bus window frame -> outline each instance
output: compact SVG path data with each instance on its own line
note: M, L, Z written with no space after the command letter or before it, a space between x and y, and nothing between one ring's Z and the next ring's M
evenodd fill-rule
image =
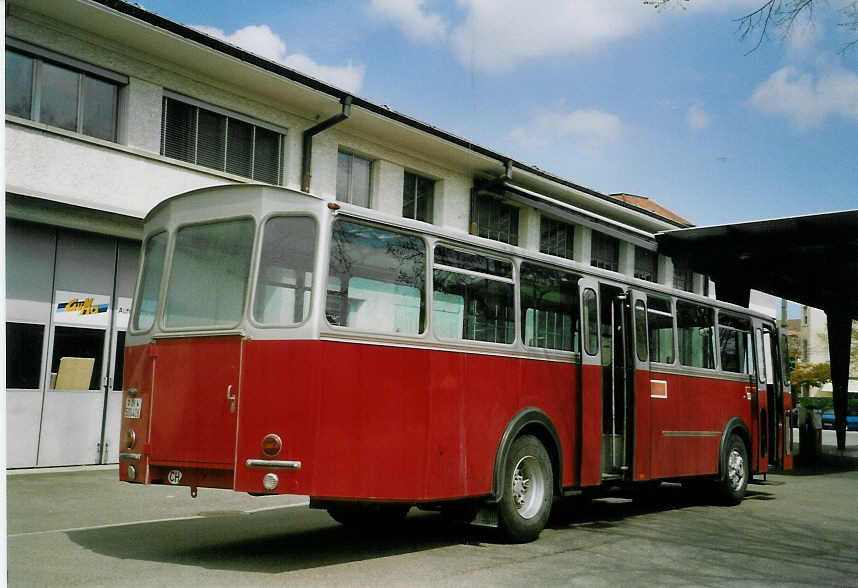
M144 335L151 332L157 324L160 329L160 318L165 292L165 278L170 260L172 244L174 236L167 225L159 225L156 229L150 232L141 244L141 258L137 270L137 277L133 293L131 314L129 318L127 332L132 335ZM143 269L146 261L145 254L145 246L151 238L162 233L166 234L167 238L161 275L156 300L155 313L152 321L146 329L137 329L136 325L138 316L140 300L140 289L142 285Z
M322 248L320 245L322 236L321 232L322 227L316 215L308 211L291 211L289 212L272 212L262 217L259 221L254 239L253 263L251 269L249 287L249 301L246 310L248 322L255 328L266 329L293 329L302 327L313 319L316 308L315 304L319 297L317 292L319 280L317 275ZM298 323L262 323L255 320L254 313L258 275L262 259L262 248L264 244L265 228L269 220L282 217L297 218L308 218L314 223L315 237L312 266L313 272L309 310L305 319ZM326 284L326 280L322 284L323 288Z
M339 214L332 217L326 228L325 233L319 236L317 247L317 254L324 253L319 272L320 288L325 292L317 298L318 302L316 308L320 314L318 323L323 329L329 329L331 333L354 334L362 336L369 340L373 338L388 338L410 340L427 340L431 329L431 278L430 251L434 244L430 234L391 223L386 223L355 215ZM334 229L337 222L346 222L419 239L424 244L424 280L423 303L425 311L425 318L422 333L400 333L389 331L358 329L354 327L333 324L328 319L326 311L329 293L328 286L330 274L331 253ZM324 247L322 247L322 239L324 239Z
M446 344L484 346L493 346L500 350L509 350L517 347L528 350L539 349L527 347L523 343L521 334L520 309L520 279L519 264L526 259L511 256L507 257L491 252L487 253L482 249L461 243L452 242L446 239L436 239L431 244L431 264L428 268L429 276L427 291L427 299L431 300L427 314L428 327L425 332L431 332L433 339ZM513 340L508 343L470 339L459 337L451 338L442 336L436 333L434 317L434 298L435 294L434 273L436 269L453 273L505 283L511 284L513 288L513 312L514 334ZM443 247L473 255L477 255L498 261L510 264L511 274L510 278L444 264L435 263L435 251L437 247ZM560 353L575 353L557 350L548 350Z
M588 285L581 291L582 323L582 338L584 351L588 356L595 357L599 356L601 351L600 344L599 312L598 297L596 290ZM595 317L595 324L590 326L589 317L589 311L587 307L588 294L594 305ZM593 343L591 347L591 333L593 336Z
M723 376L739 377L743 379L755 378L757 370L756 357L753 340L754 334L754 324L751 315L743 316L739 314L716 307L714 307L716 311L715 323L716 333L716 347L718 351L717 361L718 365L718 370ZM723 367L723 362L721 356L721 329L723 328L741 333L750 333L751 337L751 347L745 351L750 354L751 358L749 364L751 372L725 370ZM735 319L748 320L748 330L744 331L728 325L721 325L721 316L727 316Z
M557 264L545 263L522 257L515 260L514 268L515 282L516 328L516 341L520 342L522 349L532 353L557 353L576 358L582 351L583 341L583 321L580 315L581 309L581 291L580 284L583 274L570 268ZM526 264L549 270L566 273L575 277L575 291L578 298L575 311L579 316L572 315L574 328L574 319L577 318L579 322L579 351L567 350L527 345L524 339L524 328L522 299L521 292L522 275L521 264ZM573 348L575 331L573 329Z
M720 372L720 350L718 349L717 328L717 312L719 307L700 301L692 299L680 297L674 297L673 313L674 317L674 327L675 365L692 373L694 372L710 374L714 372ZM687 305L691 305L708 309L711 313L711 320L710 327L712 330L711 344L710 352L713 358L712 367L690 365L683 363L680 357L679 332L679 302Z
M166 256L161 295L160 307L157 318L160 331L164 333L188 333L232 331L238 329L242 323L247 320L249 309L249 293L252 288L250 280L253 275L253 269L257 262L257 248L259 224L253 215L236 215L234 216L213 218L200 221L177 224L170 232L170 239ZM179 231L187 227L217 224L241 220L250 220L253 224L253 233L250 260L248 267L247 283L245 286L243 307L237 321L228 325L177 327L167 327L165 313L170 280L173 272L175 245Z
M670 308L670 314L672 326L672 362L662 362L653 360L651 351L648 347L650 365L675 367L676 365L680 369L687 369L688 367L678 363L678 345L677 322L676 310L675 305L676 297L672 295L659 292L654 293L646 292L646 299L647 323L647 337L649 342L649 313L657 314L663 316L668 315L665 311L653 309L650 303L650 298L655 298L667 302Z

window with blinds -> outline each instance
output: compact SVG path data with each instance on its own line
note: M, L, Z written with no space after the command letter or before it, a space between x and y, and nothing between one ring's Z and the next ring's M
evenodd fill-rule
M591 265L597 267L613 271L618 271L619 267L619 240L615 238L593 230L591 244Z
M574 259L573 253L574 237L574 225L542 216L540 220L540 252L570 259Z
M635 254L634 277L640 279L653 282L657 281L658 253L635 246Z
M676 267L674 269L674 286L675 288L689 292L693 292L693 271L677 267Z
M476 193L472 199L471 214L471 222L472 234L518 246L518 235L519 213L518 208L502 201L489 194Z
M256 124L214 109L208 109L166 95L163 99L161 155L198 165L273 184L281 184L281 165L283 154L283 134L260 124Z

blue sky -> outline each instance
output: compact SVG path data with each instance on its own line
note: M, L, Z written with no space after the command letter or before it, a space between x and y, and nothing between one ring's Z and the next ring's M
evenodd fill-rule
M604 193L625 192L650 197L697 224L702 225L858 208L858 52L839 54L844 43L854 38L838 24L843 18L836 9L847 0L832 0L814 13L813 22L801 18L788 40L775 33L753 53L754 41L739 41L735 19L761 5L764 0L690 0L684 9L655 10L638 0L443 0L288 1L224 0L207 2L205 11L187 0L143 0L144 8L228 41L505 154Z

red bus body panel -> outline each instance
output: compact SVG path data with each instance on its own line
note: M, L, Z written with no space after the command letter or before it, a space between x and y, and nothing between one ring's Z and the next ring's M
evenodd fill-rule
M181 465L221 469L234 468L236 433L236 408L227 395L238 394L242 339L238 336L205 338L160 340L154 345L155 363L155 377L151 411L153 423L149 443L151 448L150 463L157 464Z
M717 473L721 435L729 419L737 416L750 426L753 418L750 400L747 395L747 383L697 376L652 372L651 379L667 381L665 397L650 396L649 429L640 422L638 432L648 431L651 436L650 478L669 478ZM635 479L641 479L639 472Z
M301 471L283 472L285 491L327 498L393 499L407 501L429 501L490 494L494 460L505 427L519 409L537 405L554 422L563 450L564 485L577 484L572 432L577 413L575 408L576 368L575 364L517 359L485 355L323 341L254 341L247 344L239 423L237 490L258 491L264 471L240 467L246 458L260 458L260 440L270 432L283 438L284 450L275 459L302 461Z
M269 459L301 462L300 470L278 469L279 484L274 492L309 495L319 498L427 502L491 494L495 459L505 429L517 412L530 406L542 410L553 424L559 437L564 488L601 485L602 367L574 363L382 345L313 340L244 340L238 336L164 339L126 349L125 389L135 388L143 401L140 419L123 419L122 439L131 426L139 437L135 451L141 453L136 482L166 483L169 470L182 469L181 485L225 487L248 492L266 492L261 481L269 470L246 467L247 459ZM729 419L737 416L750 426L755 420L747 382L637 370L635 374L632 479L636 481L717 473L721 435ZM262 438L271 433L278 435L284 447L276 457L262 454ZM663 397L652 394L651 380L667 382ZM119 477L129 480L124 466ZM236 396L234 412L229 393Z

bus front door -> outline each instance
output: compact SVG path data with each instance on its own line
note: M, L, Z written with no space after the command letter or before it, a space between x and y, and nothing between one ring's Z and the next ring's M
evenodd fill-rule
M629 441L630 401L633 382L629 375L629 366L630 358L628 350L631 325L629 297L622 289L601 283L599 291L600 299L601 361L602 369L602 480L627 478L630 472L631 454Z
M775 379L772 349L771 330L766 326L755 322L755 344L757 356L758 383L754 405L755 415L755 422L753 428L755 432L754 446L756 451L757 472L768 473L769 464L776 464L777 456L772 454L777 438L777 412L775 400Z

